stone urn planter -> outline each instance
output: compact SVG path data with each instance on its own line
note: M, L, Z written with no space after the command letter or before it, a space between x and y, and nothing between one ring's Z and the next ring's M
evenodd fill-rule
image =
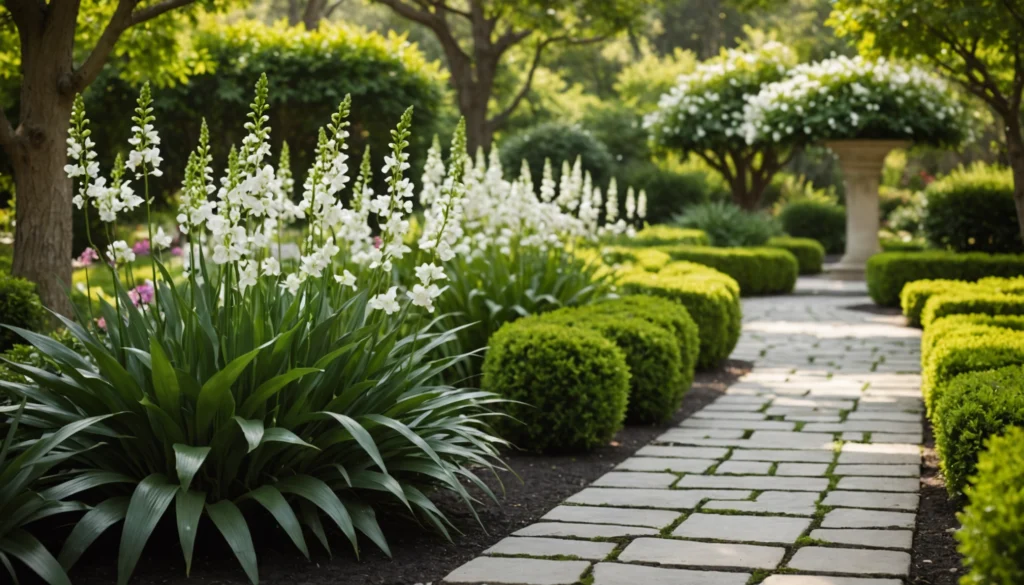
M870 256L881 251L878 238L880 224L879 213L879 192L880 177L886 156L892 150L909 146L911 141L895 140L852 139L829 141L824 144L836 154L843 173L846 197L846 242L845 253L838 264L833 265L828 269L831 277L847 280L863 280L867 260Z

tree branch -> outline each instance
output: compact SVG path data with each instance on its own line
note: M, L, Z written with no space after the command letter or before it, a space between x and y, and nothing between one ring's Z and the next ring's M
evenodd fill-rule
M450 62L454 53L468 60L469 56L464 52L452 34L443 16L424 9L419 9L401 0L373 0L376 2L387 6L400 16L421 24L427 27L433 31L449 56Z
M47 7L45 0L7 0L5 5L15 23L16 27L20 29L25 29L32 28L44 19Z
M344 4L346 0L338 0L325 8L323 16L325 19L330 17L333 12L343 4Z
M451 6L447 4L446 0L433 0L433 5L437 8L463 17L467 19L471 19L471 14L467 11L458 9Z

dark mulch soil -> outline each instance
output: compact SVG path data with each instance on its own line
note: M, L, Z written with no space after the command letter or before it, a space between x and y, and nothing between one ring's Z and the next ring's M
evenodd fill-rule
M897 317L902 317L902 312L900 308L880 306L872 303L867 303L865 304L857 304L843 307L844 309L854 311L884 316Z
M961 556L957 551L953 530L960 526L956 519L957 503L948 498L943 477L940 473L931 425L925 416L925 447L921 481L920 504L917 516L913 548L911 575L907 585L957 585L959 577L965 572L961 566Z
M361 562L354 559L340 534L334 535L335 558L314 552L313 561L308 563L285 537L268 522L265 529L254 529L260 568L260 582L265 585L408 585L438 581L448 573L507 535L533 522L563 500L577 492L664 431L717 398L732 383L751 368L749 362L729 361L719 370L697 374L695 382L672 421L660 426L624 428L610 444L585 455L543 456L512 452L504 459L520 478L502 477L505 493L499 496L500 504L480 505L479 516L484 529L453 498L439 497L439 505L462 532L450 542L407 521L389 521L382 525L395 557L391 560L366 543ZM133 585L189 585L246 584L245 576L211 524L201 525L190 579L185 577L175 530L169 522L158 527L133 577ZM71 572L76 585L107 585L116 581L117 534L109 535L95 545ZM492 478L487 482L499 490L498 482ZM310 549L320 548L309 538Z

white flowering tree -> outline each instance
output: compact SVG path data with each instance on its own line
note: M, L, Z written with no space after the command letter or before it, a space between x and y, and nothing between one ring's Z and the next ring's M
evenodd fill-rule
M645 124L655 142L663 147L697 155L726 179L735 203L745 209L757 209L763 193L774 175L788 162L795 152L791 133L772 133L752 142L746 140L744 110L750 99L768 84L783 79L787 72L796 62L796 54L780 42L771 41L758 48L745 48L723 51L719 56L701 63L692 73L680 76L676 86L660 98L658 109L645 118Z

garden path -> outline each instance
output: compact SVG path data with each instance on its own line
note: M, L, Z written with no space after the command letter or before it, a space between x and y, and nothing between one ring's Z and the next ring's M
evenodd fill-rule
M443 583L474 584L567 585L580 582L607 585L902 585L909 572L918 498L922 435L918 331L903 326L901 318L854 310L849 307L870 304L861 284L846 285L817 279L802 279L795 296L744 299L744 331L732 358L754 362L754 368L713 403L693 415L533 524L521 529L448 575Z

